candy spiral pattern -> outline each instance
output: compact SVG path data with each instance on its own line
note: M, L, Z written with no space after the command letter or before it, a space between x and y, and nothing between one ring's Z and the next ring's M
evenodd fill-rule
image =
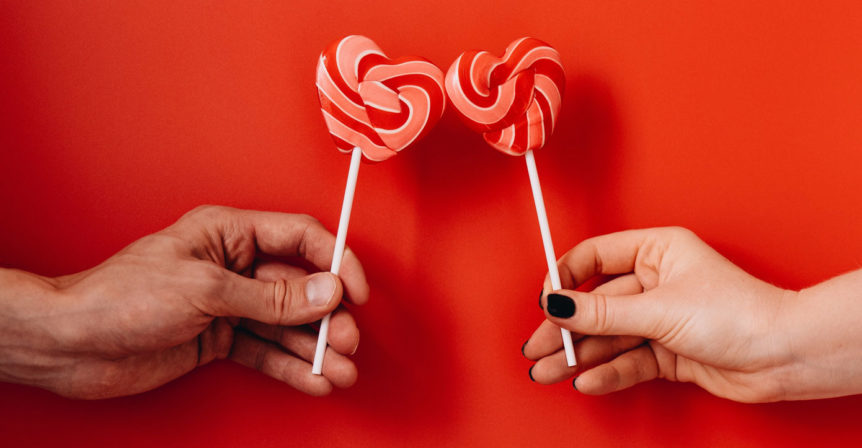
M322 112L331 135L340 151L348 153L358 146L367 160L382 161L393 156L427 133L441 117L445 108L444 75L438 67L423 58L411 57L389 59L371 39L357 35L351 35L331 44L320 56L317 68L316 82Z
M541 148L553 132L560 110L565 82L565 74L559 53L549 45L535 38L526 37L515 41L508 46L503 57L499 58L485 51L469 51L460 55L448 70L445 80L446 91L451 103L470 127L482 133L485 141L498 150L511 155L522 155L528 150Z

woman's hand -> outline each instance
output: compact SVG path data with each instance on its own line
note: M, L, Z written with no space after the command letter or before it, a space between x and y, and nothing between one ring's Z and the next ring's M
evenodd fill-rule
M551 293L547 279L542 302L547 318L521 349L526 357L537 362L529 372L534 381L547 385L577 375L572 385L585 394L605 394L656 378L693 382L716 395L743 402L762 402L789 399L818 398L862 392L862 332L858 323L862 315L862 275L857 271L802 292L781 289L754 278L714 251L691 232L677 227L623 232L587 239L559 259L560 274L567 289ZM566 367L558 325L580 335L575 347L579 366ZM599 274L616 276L588 293L571 290Z
M348 387L356 381L357 371L349 357L358 347L359 333L353 317L339 305L343 295L356 305L368 301L368 288L362 267L352 251L346 250L339 278L329 273L308 273L302 268L275 260L293 256L320 270L328 270L336 238L311 217L206 206L196 209L165 230L140 239L95 268L74 275L51 279L13 270L0 271L0 379L43 387L69 397L100 398L132 394L152 389L215 359L229 358L260 371L311 395L325 395L335 387ZM334 310L322 377L310 373L317 335L309 325Z

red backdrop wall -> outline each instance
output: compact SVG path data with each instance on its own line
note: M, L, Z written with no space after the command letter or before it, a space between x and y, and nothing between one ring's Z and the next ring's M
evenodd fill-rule
M800 288L860 266L862 250L862 8L858 2L704 2L464 1L406 2L370 0L351 2L6 1L0 7L0 264L52 276L93 266L137 238L164 227L197 204L214 203L246 208L310 213L335 230L349 158L335 151L319 112L312 78L317 55L330 41L355 32L373 37L390 55L421 54L445 68L463 49L478 48L501 52L512 39L531 34L558 47L569 79L558 131L537 157L558 254L589 236L629 228L668 225L686 225L747 270L781 286ZM535 302L546 267L523 161L494 152L449 112L428 138L390 161L362 168L348 241L364 262L373 290L372 303L356 311L362 332L358 386L322 399L309 398L273 380L225 361L212 364L148 394L96 402L71 401L28 387L0 384L0 445L256 446L521 445L748 445L860 444L860 397L749 406L715 398L693 386L658 381L605 397L581 396L567 383L545 387L530 382L519 348L543 317Z

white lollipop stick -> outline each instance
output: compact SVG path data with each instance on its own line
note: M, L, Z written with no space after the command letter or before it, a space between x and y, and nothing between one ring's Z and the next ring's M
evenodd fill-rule
M532 191L538 217L541 234L552 286L554 291L562 289L561 283L546 212L542 193L534 157L532 150L528 150L525 155ZM576 362L571 334L568 329L561 328L561 333L568 366L576 366Z
M358 146L352 150L350 166L336 238L336 240L330 272L336 275L338 275L344 252L347 233L355 190L362 153ZM312 373L318 375L322 374L323 361L325 352L327 345L327 339L331 312L322 319L312 367Z

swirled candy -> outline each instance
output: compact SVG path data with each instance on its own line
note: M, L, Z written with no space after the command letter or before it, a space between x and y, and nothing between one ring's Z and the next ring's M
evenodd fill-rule
M510 44L501 59L486 51L469 51L461 54L448 70L445 80L446 91L450 101L464 121L473 129L482 133L486 142L498 150L511 155L522 155L527 151L542 147L554 129L560 109L565 82L565 75L559 53L549 45L535 38L525 37Z
M427 133L441 117L445 107L444 76L439 68L423 58L415 57L388 58L372 40L364 36L352 35L331 44L321 55L318 63L316 81L322 112L330 133L340 151L349 153L356 147L360 148L366 159L373 161L383 161L393 156Z

